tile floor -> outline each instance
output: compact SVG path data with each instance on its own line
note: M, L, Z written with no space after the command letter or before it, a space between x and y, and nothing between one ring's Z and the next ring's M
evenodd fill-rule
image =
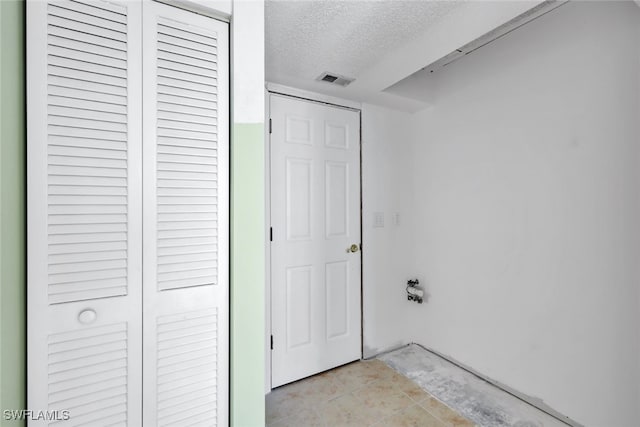
M319 426L328 427L369 426L399 427L409 426L432 427L474 427L474 423L459 415L419 387L416 383L392 369L380 360L375 359L370 361L359 361L277 388L266 396L266 427L312 427Z
M502 390L419 345L411 344L380 356L379 359L396 371L412 380L419 386L430 393L440 401L477 425L485 427L568 427L568 424L560 420L564 417L556 418Z

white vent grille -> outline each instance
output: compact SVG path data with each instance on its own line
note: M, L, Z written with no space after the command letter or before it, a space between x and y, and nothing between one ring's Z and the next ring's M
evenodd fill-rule
M217 120L217 35L163 19L158 25L157 76L157 144L158 274L158 288L162 290L217 284L218 179L217 148L218 125Z
M356 79L347 77L335 73L323 72L316 80L318 81L332 84L340 86L345 87L354 81Z
M127 293L128 190L127 153L127 10L106 2L60 1L47 5L48 21L47 70L48 96L47 100L48 196L48 293L50 304L123 295Z

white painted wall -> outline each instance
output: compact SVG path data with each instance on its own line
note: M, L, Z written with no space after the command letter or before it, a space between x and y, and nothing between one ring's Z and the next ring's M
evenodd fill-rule
M364 357L413 341L431 347L510 387L540 399L553 408L590 427L633 427L640 421L640 122L640 10L632 3L572 2L434 74L435 107L413 115L366 104L362 104L363 244ZM405 281L416 274L426 286L430 300L421 306L407 301L404 292ZM373 212L385 213L385 228L373 228ZM401 213L399 227L391 221L395 212Z
M362 138L363 256L364 356L368 357L409 342L410 333L406 326L406 299L404 288L413 271L413 224L411 207L413 203L411 142L410 125L411 115L372 105L362 104ZM374 228L374 212L383 212L385 221L383 228ZM399 214L399 224L394 221L394 214Z
M410 339L446 354L484 374L526 394L543 399L548 405L590 427L637 427L640 417L640 136L640 11L634 3L575 2L564 6L435 74L436 106L411 118L415 144L412 151L416 218L414 271L426 282L431 299L425 306L400 307L383 284L364 282L377 290L365 299L365 310L374 310L376 329L403 316L414 326ZM379 180L370 162L405 162L407 155L388 151L364 157L369 181ZM375 235L371 241L382 246L369 256L377 266L401 248L389 246L392 236ZM388 197L406 197L404 180L381 192L382 196L368 195L369 204ZM369 271L368 275L386 281L405 277L400 265L391 264L391 273ZM379 330L374 337L364 334L370 342L391 342L392 331ZM404 334L395 322L397 337Z
M264 14L264 0L233 0L232 37L232 46L234 53L234 60L232 64L234 99L233 119L235 123L264 123L265 117L265 104L261 102L256 102L255 94L259 92L264 93L265 77L265 72L264 68L265 54L264 37L259 37L255 34L264 34L265 19ZM225 1L223 0L210 0L214 1Z

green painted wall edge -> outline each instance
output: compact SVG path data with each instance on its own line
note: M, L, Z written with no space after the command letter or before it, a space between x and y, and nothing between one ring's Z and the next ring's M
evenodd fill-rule
M0 216L1 220L0 239L0 409L24 409L26 404L26 224L26 160L25 47L25 2L21 0L0 0L0 50L1 54L0 75L0 93ZM0 416L0 426L24 426L24 421L6 421L3 412Z
M265 232L264 155L264 125L260 124L234 124L232 128L231 147L231 299L231 352L230 356L231 382L231 425L235 427L263 427L265 422L264 387L264 351L265 347L264 328Z

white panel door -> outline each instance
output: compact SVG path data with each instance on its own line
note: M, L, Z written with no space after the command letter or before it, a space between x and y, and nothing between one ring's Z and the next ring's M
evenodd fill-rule
M361 348L361 326L360 303L361 299L360 208L360 158L359 113L355 111L277 95L270 95L271 129L271 215L272 237L271 247L272 325L273 342L272 361L272 387L279 386L360 358Z
M87 1L32 1L28 2L28 302L28 407L36 411L67 411L49 415L63 420L55 425L66 426L141 425L141 296L142 292L141 245L141 42L139 33L140 3L91 0ZM50 425L45 417L28 425Z
M229 99L228 88L228 24L155 2L145 2L143 6L144 86L143 116L144 248L143 370L144 396L143 407L145 426L228 425L228 208Z

